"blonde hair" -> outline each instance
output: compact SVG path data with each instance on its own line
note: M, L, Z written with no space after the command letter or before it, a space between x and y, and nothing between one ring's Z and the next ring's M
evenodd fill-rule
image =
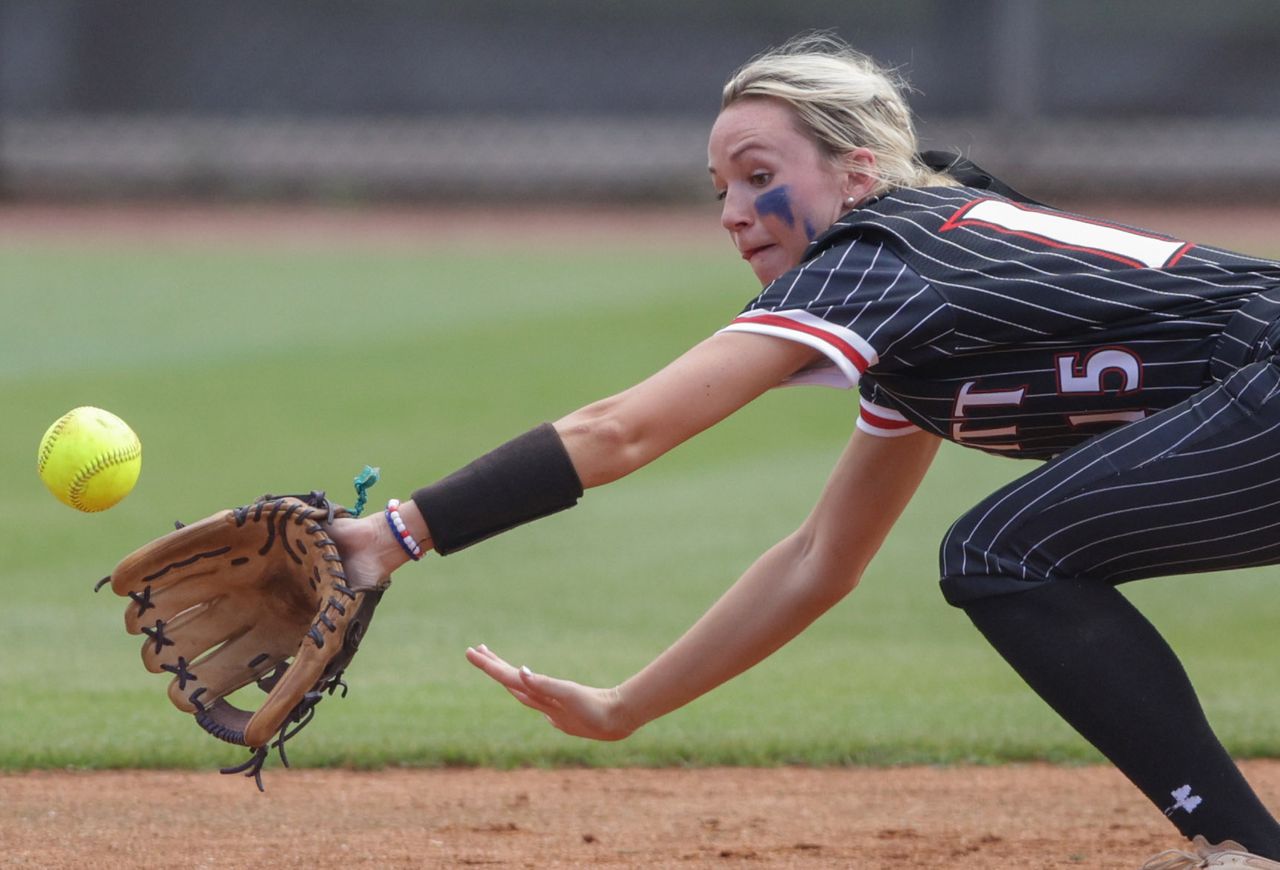
M905 81L829 33L815 33L796 37L755 57L735 72L724 86L721 109L745 98L774 98L791 106L801 131L810 137L830 160L837 161L855 148L867 148L877 159L871 171L877 181L873 196L901 187L957 186L956 179L927 167L918 159L918 142L911 113L903 93L908 89Z

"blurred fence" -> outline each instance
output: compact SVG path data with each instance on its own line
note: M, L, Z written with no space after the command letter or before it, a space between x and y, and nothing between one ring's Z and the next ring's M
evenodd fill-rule
M586 0L272 0L0 0L0 190L9 196L164 196L323 198L686 198L706 194L705 139L725 76L751 55L804 30L827 28L904 73L918 91L913 100L927 147L956 147L1034 193L1273 197L1280 193L1280 91L1273 68L1280 37L1280 1L1232 0L1210 6L1193 0Z

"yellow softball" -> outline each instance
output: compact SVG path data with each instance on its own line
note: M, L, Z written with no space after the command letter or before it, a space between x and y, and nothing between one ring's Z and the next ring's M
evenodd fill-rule
M54 422L45 433L39 445L37 468L40 477L49 490L62 502L81 511L94 512L108 509L127 496L136 483L141 467L141 444L139 438L125 422L112 413L95 407L84 406L73 409Z

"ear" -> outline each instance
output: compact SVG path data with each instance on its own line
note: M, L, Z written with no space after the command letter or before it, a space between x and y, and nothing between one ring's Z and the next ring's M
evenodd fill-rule
M859 202L869 197L877 185L878 181L875 170L876 160L875 154L867 148L856 148L842 156L840 162L842 177L842 193L845 198L852 198Z

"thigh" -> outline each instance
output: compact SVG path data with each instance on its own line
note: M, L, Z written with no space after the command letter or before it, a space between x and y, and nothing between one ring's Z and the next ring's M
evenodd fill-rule
M1085 578L1117 583L1153 576L1243 567L1280 561L1280 416L1280 369L1269 360L1243 367L1180 405L1092 439L994 493L958 520L944 540L941 555L944 593L953 604L1024 589L1062 577Z

